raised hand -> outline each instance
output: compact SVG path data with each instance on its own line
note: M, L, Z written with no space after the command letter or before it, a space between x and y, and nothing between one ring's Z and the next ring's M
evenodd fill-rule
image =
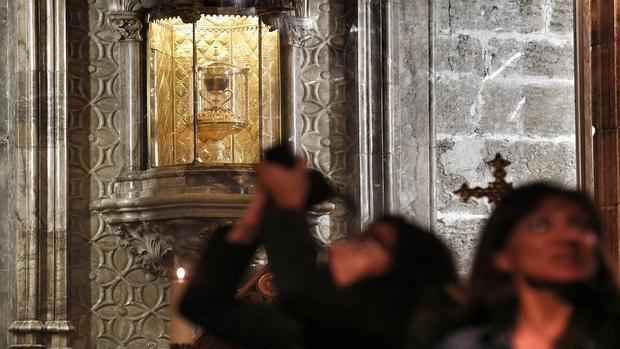
M276 207L290 209L303 209L308 195L309 183L305 161L302 159L298 159L292 169L279 164L267 162L261 163L257 169L257 177L259 186L268 196Z

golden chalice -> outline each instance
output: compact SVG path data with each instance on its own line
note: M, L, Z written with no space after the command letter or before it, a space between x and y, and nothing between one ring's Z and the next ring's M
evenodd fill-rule
M225 156L226 147L223 141L226 137L237 133L248 126L248 78L249 68L240 68L224 62L214 62L198 69L200 88L199 92L200 98L199 112L197 116L197 134L200 141L206 145L203 150L205 162L230 162L229 158Z

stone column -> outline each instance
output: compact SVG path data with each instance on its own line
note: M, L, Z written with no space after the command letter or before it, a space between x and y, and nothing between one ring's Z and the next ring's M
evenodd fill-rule
M10 131L14 136L10 144L14 166L13 171L15 180L11 203L14 216L13 226L16 236L16 317L10 327L12 348L68 348L69 336L73 330L67 314L67 179L66 126L67 122L66 103L66 63L65 0L38 1L29 0L18 3L17 12L17 97L17 112Z
M18 10L16 28L18 52L16 72L17 104L14 122L8 124L15 129L16 134L11 144L14 148L13 158L15 159L14 178L15 196L13 211L17 216L13 224L16 235L16 317L9 328L13 335L11 343L18 345L25 344L36 345L40 344L39 337L43 324L38 316L39 312L39 248L37 209L36 203L38 174L37 158L38 154L38 104L36 99L38 95L36 50L38 45L34 37L27 33L36 32L36 6L34 0L24 1Z
M289 16L285 18L283 28L280 28L280 43L281 89L282 93L281 100L282 113L281 122L281 128L282 140L288 140L296 151L299 149L299 138L301 134L299 123L302 114L301 105L301 91L300 74L299 49L303 48L305 43L315 35L314 24L314 20L310 18Z
M356 121L351 123L351 127L357 129L359 153L357 168L359 168L359 217L360 229L376 217L381 215L389 204L386 194L390 194L390 177L386 174L391 173L394 163L393 158L393 125L394 120L391 109L394 105L395 87L391 70L395 67L393 59L393 33L387 30L394 23L385 15L393 8L389 2L372 2L360 0L357 3L355 36L349 45L353 59L349 59L354 70L349 72L355 79L352 94L357 102L355 113L358 117Z
M13 86L14 74L13 64L15 63L13 58L16 51L13 42L14 36L13 32L14 24L13 16L15 3L5 0L0 0L0 45L3 49L0 53L0 185L0 195L8 196L10 192L9 180L13 184L14 178L10 169L12 164L9 154L9 141L12 137L8 129L9 116L14 114L14 108L13 97L15 90ZM0 318L0 333L4 334L0 339L0 348L8 348L8 338L5 334L14 317L12 304L14 304L14 286L15 268L13 231L10 225L11 217L8 205L0 205L0 258L5 262L0 265L0 280L5 280L0 286L0 310L2 314Z
M121 174L144 169L143 151L145 119L143 104L143 71L144 53L142 49L142 39L143 17L142 13L131 11L116 11L109 14L110 23L115 27L119 38L121 83L120 100L120 109L125 121L124 125L121 129L121 137L124 159L124 163Z

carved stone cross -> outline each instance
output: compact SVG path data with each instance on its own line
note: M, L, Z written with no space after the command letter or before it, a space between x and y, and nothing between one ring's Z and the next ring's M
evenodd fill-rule
M472 197L480 198L484 197L488 198L489 203L495 204L499 202L502 196L511 190L513 187L512 183L507 183L505 180L507 174L505 170L512 162L505 160L498 152L493 160L486 162L494 168L493 174L495 178L494 182L489 182L487 188L476 187L471 189L468 184L464 183L459 190L455 191L454 193L459 195L462 201L467 202Z

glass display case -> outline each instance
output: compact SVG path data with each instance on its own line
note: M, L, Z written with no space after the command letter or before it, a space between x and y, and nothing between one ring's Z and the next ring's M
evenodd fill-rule
M149 19L147 34L147 92L149 168L190 164L200 165L251 164L259 162L261 150L279 141L280 95L279 66L279 39L277 31L264 24L255 15L219 15L201 14L198 20L192 23L186 23L179 17Z

